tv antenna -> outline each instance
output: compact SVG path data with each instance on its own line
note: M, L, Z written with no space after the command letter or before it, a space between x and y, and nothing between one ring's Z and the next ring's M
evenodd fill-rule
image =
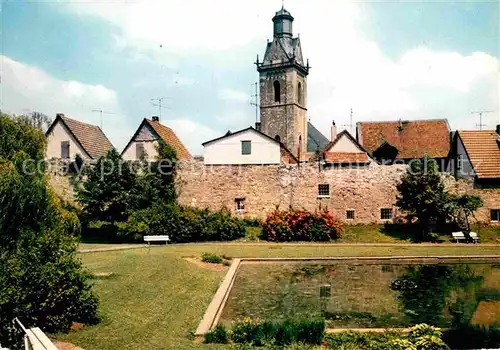
M115 114L117 113L105 111L100 109L99 110L95 109L91 111L94 112L99 112L100 114L100 125L101 131L103 128L103 114Z
M477 124L475 125L479 127L479 130L482 130L482 127L487 125L482 123L483 118L483 114L486 113L492 113L495 111L481 110L479 111L474 111L470 113L473 114L479 114L479 120L480 118L479 124Z
M255 93L251 95L251 98L255 99L251 102L249 103L254 106L255 106L255 112L256 122L260 121L259 120L258 115L259 104L258 103L258 82L254 82L256 83L251 84L251 86L255 86Z
M159 111L159 115L160 121L162 118L162 109L171 109L170 107L163 105L163 101L166 100L173 100L173 98L171 97L160 97L156 98L152 98L151 101L152 105L158 107Z
M344 129L346 127L350 128L348 130L352 135L353 121L353 110L351 107L350 112L350 119L349 124L345 124L343 125Z

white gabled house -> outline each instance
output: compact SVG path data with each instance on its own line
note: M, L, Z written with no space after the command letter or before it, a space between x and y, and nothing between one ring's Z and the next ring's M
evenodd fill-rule
M61 159L74 160L77 154L87 160L96 160L105 155L113 146L109 140L98 126L92 125L70 118L59 112L54 121L46 132L47 142L46 159Z
M228 131L224 136L208 141L202 144L204 148L204 165L264 165L297 163L297 159L282 143L251 127L234 132Z

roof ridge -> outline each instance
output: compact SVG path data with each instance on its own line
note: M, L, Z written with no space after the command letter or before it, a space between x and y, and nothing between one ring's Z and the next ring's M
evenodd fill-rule
M393 120L373 121L359 121L355 124L364 124L389 123L408 122L425 122L436 121L436 122L440 121L440 122L444 121L448 122L447 118L433 118L431 119L403 119Z
M71 118L65 115L60 117L64 120L65 119L85 125L97 128L101 130L102 132L102 130L99 125L92 124L85 122L82 121L77 119Z

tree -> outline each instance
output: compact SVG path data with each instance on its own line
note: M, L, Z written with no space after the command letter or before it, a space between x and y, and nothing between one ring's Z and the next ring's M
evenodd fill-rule
M128 208L130 192L135 185L136 177L130 166L124 161L116 150L113 147L107 154L99 159L95 166L87 167L84 174L87 178L77 190L77 200L83 205L82 212L85 218L89 220L99 220L113 222L126 220L128 215Z
M447 194L435 161L427 159L427 157L422 160L413 160L410 164L408 171L403 176L400 183L397 186L398 194L396 204L399 208L407 212L409 217L416 217L420 226L421 236L422 240L426 239L430 229L430 225L432 221L437 220L443 215L443 210L446 200Z
M53 119L48 116L40 112L35 111L28 114L21 115L16 117L19 120L31 126L44 132L49 128L52 123Z
M177 156L175 151L172 147L160 140L156 147L157 155L154 161L149 164L144 158L139 161L140 167L137 176L135 185L132 190L130 196L129 208L130 212L150 208L153 204L161 201L167 204L172 204L176 202L177 194L175 187L175 167L177 160Z
M483 206L483 202L481 198L477 196L465 194L461 196L450 196L450 203L448 207L449 214L455 222L463 222L468 233L471 231L470 224L470 216L474 217L474 212Z
M43 164L45 144L45 137L41 131L11 116L0 115L0 344L15 349L20 347L21 334L10 326L13 318L18 317L26 326L33 327L38 326L43 330L53 332L70 330L72 322L93 323L98 322L97 309L98 298L92 293L88 278L76 256L76 237L81 229L77 216L65 209L47 183L43 167L36 168L36 164Z

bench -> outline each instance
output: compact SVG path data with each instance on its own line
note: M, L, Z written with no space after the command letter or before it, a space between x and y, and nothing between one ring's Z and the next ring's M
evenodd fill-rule
M470 232L469 235L471 239L473 242L474 243L478 243L479 241L479 235L478 237L477 233L474 232Z
M457 243L460 241L466 241L466 238L463 232L453 232L452 235L453 238L456 242Z
M467 234L466 234L463 232L453 232L452 235L453 239L458 243L460 241L468 242L471 241L474 243L480 242L479 241L479 237L476 232L471 232Z
M163 235L165 236L144 236L144 241L148 243L149 246L151 242L161 242L165 241L167 245L170 241L170 239L168 235Z

